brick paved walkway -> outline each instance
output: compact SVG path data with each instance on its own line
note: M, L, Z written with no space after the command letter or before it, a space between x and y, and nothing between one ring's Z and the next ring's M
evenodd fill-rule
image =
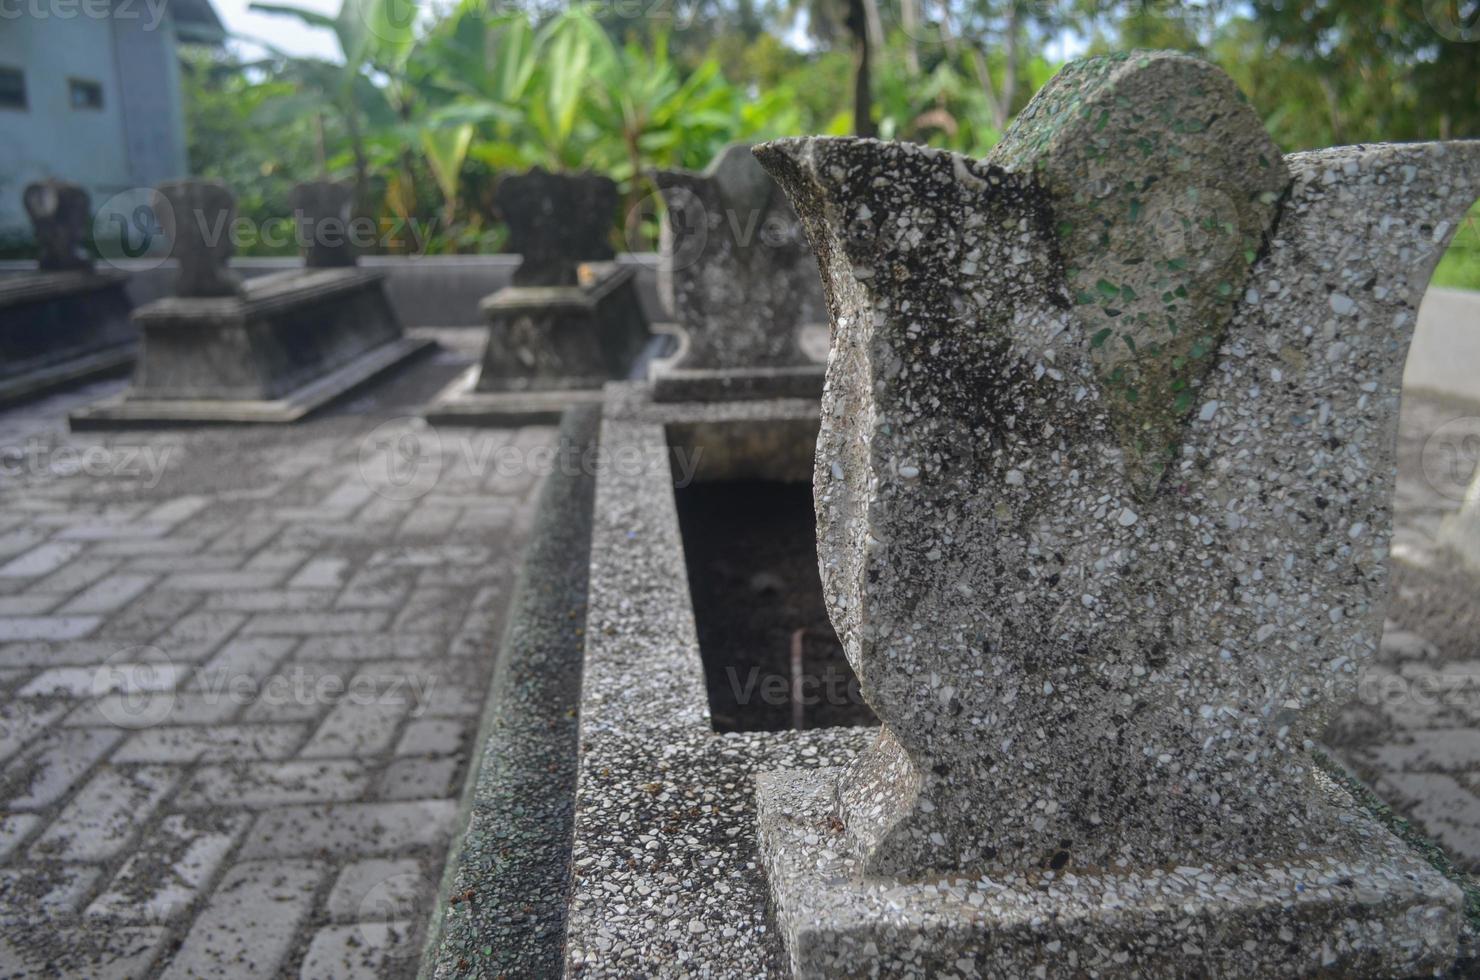
M1409 394L1404 399L1400 428L1391 592L1384 635L1378 653L1361 678L1358 698L1338 716L1325 739L1348 766L1469 871L1480 871L1480 657L1480 578L1466 571L1439 546L1436 536L1443 516L1458 508L1466 479L1480 451L1480 405Z
M59 419L69 406L110 389L109 384L0 416L0 975L411 976L442 863L537 481L529 452L553 442L552 430L426 432L405 418L466 360L445 352L326 417L290 428L67 435Z
M428 362L325 417L291 428L68 436L60 421L67 407L110 390L103 385L0 417L0 975L411 976L440 870L498 633L551 430L426 432L405 418L466 361L466 350ZM1390 625L1358 699L1335 722L1326 741L1347 762L1472 869L1480 865L1480 582L1459 569L1433 542L1440 518L1459 501L1423 472L1421 450L1449 419L1480 417L1480 408L1410 396L1404 408Z

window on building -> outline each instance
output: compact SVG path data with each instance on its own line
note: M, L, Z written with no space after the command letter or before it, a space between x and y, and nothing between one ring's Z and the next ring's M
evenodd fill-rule
M69 90L70 104L73 109L88 110L100 110L103 106L103 93L102 86L98 83L93 81L80 79L69 79Z
M0 67L0 109L14 109L25 110L27 106L27 97L24 74L21 70L7 67Z

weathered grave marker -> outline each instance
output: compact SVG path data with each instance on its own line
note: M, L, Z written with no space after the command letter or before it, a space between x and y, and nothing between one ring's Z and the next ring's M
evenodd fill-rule
M433 423L514 424L557 421L566 407L577 402L597 403L604 382L624 378L642 366L653 339L635 288L633 267L616 264L609 239L618 198L615 182L596 174L555 174L539 169L503 179L496 192L496 202L509 227L511 248L523 256L510 285L481 300L480 309L490 326L481 365L463 374L439 394L425 414Z
M1392 975L1440 968L1453 956L1459 893L1324 780L1307 751L1326 716L1348 696L1382 629L1398 386L1418 303L1455 223L1480 192L1480 143L1345 147L1281 158L1233 84L1217 69L1185 56L1156 53L1077 62L1048 84L986 160L869 139L781 140L756 151L802 213L821 263L835 328L815 480L820 560L832 618L883 732L847 772L771 774L760 782L761 837L779 920L799 976L956 969L1025 975L1035 969Z
M32 225L39 252L38 267L42 272L75 270L90 271L93 267L93 261L85 246L91 220L90 198L80 185L56 180L47 180L27 186L23 194L23 203Z
M671 364L654 365L655 397L661 400L702 400L728 396L820 395L823 369L804 354L800 341L801 328L826 317L816 265L798 220L785 195L754 158L749 143L728 145L703 173L660 171L655 177L668 208L660 276L687 343Z
M355 266L356 254L351 238L351 223L353 219L353 189L349 184L329 181L314 181L297 184L289 196L294 216L295 228L304 256L305 268L339 268Z
M579 283L578 267L584 262L605 262L615 258L609 237L619 198L617 186L610 178L594 173L560 174L536 168L526 173L502 178L495 192L495 202L509 229L509 249L520 254L522 261L513 276L513 286L573 286Z
M171 245L171 256L180 266L175 295L181 298L234 296L241 292L242 281L239 275L228 268L229 259L234 252L233 225L236 215L235 198L227 187L218 181L184 179L164 182L156 187L165 204L156 210L160 225Z

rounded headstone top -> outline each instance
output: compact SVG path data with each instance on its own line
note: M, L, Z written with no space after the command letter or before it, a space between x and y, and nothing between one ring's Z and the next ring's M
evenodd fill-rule
M1179 433L1253 265L1273 227L1279 204L1292 179L1284 160L1260 119L1231 79L1217 67L1186 55L1166 52L1133 52L1076 62L1063 69L1026 107L988 159L1010 170L1032 171L1051 197L1056 232L1078 321L1089 340L1129 466L1143 487L1154 486L1176 447Z

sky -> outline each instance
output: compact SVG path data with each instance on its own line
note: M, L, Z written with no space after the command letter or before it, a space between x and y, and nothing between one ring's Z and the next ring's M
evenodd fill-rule
M210 0L227 29L233 35L261 39L274 47L291 55L320 57L338 61L338 47L332 32L305 26L295 18L251 12L248 8L253 0ZM283 0L288 4L313 10L332 16L338 12L340 0ZM261 53L261 48L233 42L248 57Z

